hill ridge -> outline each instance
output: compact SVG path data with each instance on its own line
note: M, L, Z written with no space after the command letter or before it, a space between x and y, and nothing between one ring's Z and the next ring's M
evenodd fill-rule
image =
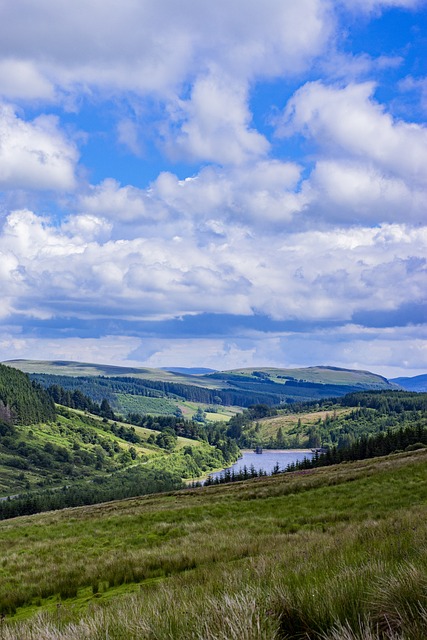
M196 375L187 372L179 373L161 369L107 365L60 360L56 361L17 360L8 362L9 366L17 368L28 373L44 386L57 384L69 390L72 378L86 378L85 393L89 393L88 386L99 385L99 390L93 390L92 400L101 401L103 393L115 410L126 416L129 412L145 414L155 411L158 405L159 412L172 415L189 409L181 403L192 402L205 407L226 406L248 407L255 404L279 405L285 403L316 401L323 399L342 396L353 391L400 389L383 377L368 371L343 369L324 365L301 368L249 367ZM120 383L120 391L114 389L114 380ZM189 410L195 413L197 406Z

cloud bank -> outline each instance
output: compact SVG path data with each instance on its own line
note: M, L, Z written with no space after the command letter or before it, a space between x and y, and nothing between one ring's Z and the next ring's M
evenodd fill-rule
M0 6L0 281L3 294L0 333L0 358L27 357L66 358L77 351L86 360L211 367L329 364L370 368L381 373L425 372L425 344L427 133L416 29L427 13L426 2L407 0L363 0L359 2L308 0L295 4L278 0L205 3L154 1L112 3L8 0ZM411 40L397 37L399 21L410 25ZM378 54L371 26L384 34L384 47ZM388 29L392 18L397 30Z

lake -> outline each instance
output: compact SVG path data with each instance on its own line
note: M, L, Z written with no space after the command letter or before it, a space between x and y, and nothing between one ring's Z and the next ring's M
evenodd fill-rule
M270 475L277 463L281 471L285 469L290 464L297 461L302 461L305 457L310 459L314 456L311 450L272 450L264 449L262 453L258 454L251 450L246 450L242 451L242 456L238 461L228 468L237 474L245 465L249 471L252 464L257 471L261 469ZM210 474L213 478L221 476L226 469Z

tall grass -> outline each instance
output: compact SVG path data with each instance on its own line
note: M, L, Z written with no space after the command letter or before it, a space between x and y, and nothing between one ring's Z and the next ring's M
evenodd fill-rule
M271 640L304 638L308 640L424 640L427 636L427 452L417 452L384 459L320 470L306 476L283 476L242 483L52 513L1 523L0 602L8 615L0 627L0 640L131 639L176 640Z

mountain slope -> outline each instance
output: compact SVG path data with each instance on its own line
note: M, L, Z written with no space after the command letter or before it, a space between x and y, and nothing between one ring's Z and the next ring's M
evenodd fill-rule
M389 389L395 387L386 378L368 371L360 370L347 369L329 366L311 366L311 367L287 369L266 367L260 368L247 368L231 370L227 372L219 372L217 373L233 374L261 379L267 379L273 382L285 384L298 382L305 383L325 384L341 386L363 387L365 389Z
M424 374L413 377L404 377L396 378L389 381L398 385L406 390L410 391L421 392L427 392L427 374Z

